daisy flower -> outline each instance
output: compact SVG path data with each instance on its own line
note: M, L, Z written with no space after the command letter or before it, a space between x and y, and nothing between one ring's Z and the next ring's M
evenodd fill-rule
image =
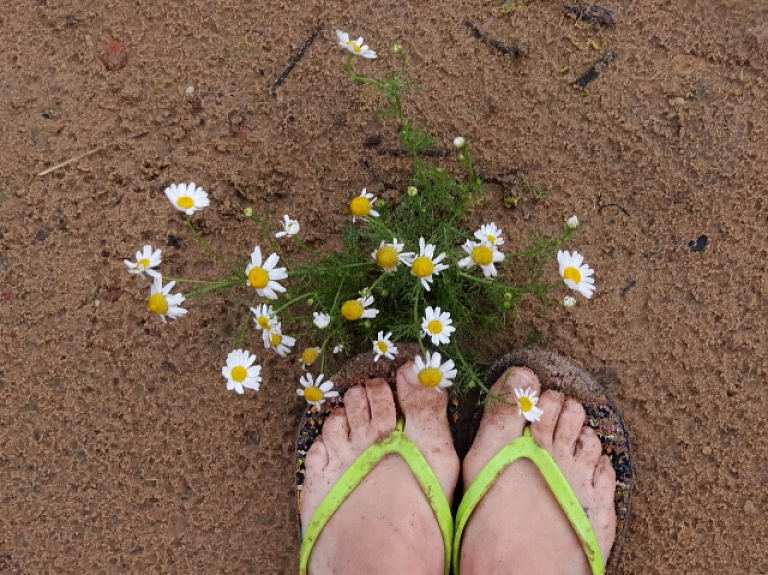
M439 263L447 256L444 252L434 258L435 245L427 244L422 236L419 240L420 251L418 256L411 262L411 274L419 278L424 288L430 292L430 284L433 280L433 276L438 274L449 267L448 265Z
M300 230L300 225L298 221L290 218L288 215L284 215L282 224L283 230L276 233L275 236L277 238L281 238L285 236L292 236L298 234Z
M385 335L383 331L379 331L376 338L373 342L373 350L375 354L374 362L377 362L379 358L383 356L388 359L392 360L398 352L397 347L391 342L392 332L389 332Z
M344 349L344 345L342 344L338 344L332 349L332 353L335 354L341 353Z
M285 292L286 289L276 281L288 278L285 267L277 268L275 267L280 258L274 252L262 264L262 256L260 248L257 246L251 255L251 263L246 267L245 272L247 279L246 284L254 287L259 295L271 299L277 299L277 292Z
M137 251L135 255L137 261L124 260L124 264L128 267L128 272L133 274L144 275L144 272L156 267L162 262L161 256L162 252L161 249L153 250L151 245L145 245L141 251Z
M456 263L459 268L471 268L477 265L481 268L485 277L494 277L498 275L497 269L494 264L504 260L504 254L499 251L495 246L485 241L477 242L467 240L462 248L468 255Z
M356 40L350 40L349 34L340 30L336 30L336 35L339 46L346 49L351 53L369 59L377 59L377 54L370 47L364 44L363 37L360 37Z
M387 272L394 272L400 263L408 265L411 263L415 254L412 252L403 252L404 243L399 243L395 237L390 244L382 241L378 249L371 253L371 257L375 260L378 265Z
M439 306L434 308L429 305L425 310L425 315L422 321L421 328L421 335L430 337L433 345L449 344L451 334L456 330L452 325L452 320L449 312L442 312Z
M282 334L282 328L280 323L276 323L271 330L264 330L262 333L263 342L266 349L274 348L276 353L282 357L284 357L290 352L296 341L293 337Z
M320 312L313 312L313 322L316 327L320 329L324 329L330 324L331 318L328 314Z
M222 375L227 381L227 390L233 390L238 394L243 394L245 388L258 391L262 379L260 374L261 370L261 365L252 365L256 360L256 354L251 354L246 350L236 349L229 353L226 361L226 365L222 368Z
M504 244L504 240L501 236L502 230L498 228L494 222L482 225L474 234L475 237L482 242L486 242L492 246L496 247Z
M171 203L177 210L181 211L190 217L195 212L201 210L210 204L207 193L200 187L196 187L195 182L187 184L172 184L164 190L165 195Z
M461 148L465 146L466 142L465 138L459 136L453 139L453 145L457 148Z
M379 310L368 307L373 303L374 299L370 294L366 297L362 297L352 300L348 300L341 306L341 313L343 317L350 321L355 321L362 318L372 318L379 314Z
M297 395L305 398L308 404L320 407L325 400L331 398L339 396L339 393L333 389L333 381L328 381L321 383L324 377L324 374L319 374L316 379L311 374L307 373L300 378L300 382L301 388L297 389Z
M279 325L278 319L272 307L266 304L262 304L255 307L250 308L250 310L254 315L254 321L256 329L259 329L267 331L271 330L275 325Z
M593 276L594 272L588 265L584 264L584 260L582 255L575 251L571 253L567 251L558 251L557 255L559 266L559 272L563 279L566 286L580 293L587 299L591 298L595 289Z
M565 296L563 302L563 306L566 308L572 308L576 306L577 302L575 298L571 296Z
M579 227L580 223L578 217L575 215L572 216L566 220L566 225L568 228L575 229Z
M529 422L534 422L539 421L544 411L537 407L536 408L539 398L536 391L530 387L525 390L519 389L515 389L515 393L519 416L524 418Z
M303 351L299 360L305 370L306 367L312 365L318 358L321 352L321 348L317 347L308 347Z
M420 356L416 356L414 359L413 369L417 376L419 382L422 386L429 387L433 387L439 390L450 387L457 374L454 362L449 359L444 363L441 363L441 355L436 352L432 353L427 351L425 360Z
M180 307L180 304L185 301L185 297L181 294L170 295L170 291L175 285L174 281L170 282L163 288L161 275L155 276L148 301L148 309L152 312L158 314L163 322L167 323L166 317L176 319L186 314L187 310Z
M355 222L358 217L362 218L367 216L378 217L379 213L373 209L373 205L376 199L374 195L367 192L367 188L363 188L359 196L355 197L349 204L349 211L352 215L353 222Z

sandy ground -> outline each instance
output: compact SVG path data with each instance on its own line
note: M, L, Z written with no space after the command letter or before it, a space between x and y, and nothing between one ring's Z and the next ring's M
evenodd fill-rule
M197 300L183 319L165 326L145 310L148 283L129 276L121 262L146 243L164 247L164 270L177 276L215 278L224 271L198 247L161 193L169 183L195 181L210 193L213 205L196 218L207 240L232 261L253 249L255 228L240 215L245 206L269 212L274 230L284 212L300 219L305 240L317 249L331 249L346 218L343 205L364 186L379 194L384 189L360 163L367 158L384 180L404 187L408 162L380 156L362 144L374 133L391 145L396 127L376 116L381 101L369 88L350 85L332 32L338 27L363 36L382 56L360 68L374 74L393 69L392 44L402 42L422 90L405 100L408 117L424 120L445 147L459 134L470 140L481 172L501 178L478 209L506 231L509 245L523 245L532 226L552 233L573 213L585 224L572 243L597 271L597 297L570 312L527 304L523 321L484 345L500 354L536 325L550 347L608 378L635 441L638 480L623 573L768 574L768 479L766 290L768 257L766 187L768 4L765 0L693 1L612 0L604 5L617 13L616 24L604 29L564 17L562 2L538 0L502 16L499 1L395 2L384 0L281 2L7 0L0 11L0 572L16 574L209 573L293 573L298 549L292 481L292 446L303 405L294 393L299 367L260 350L265 376L261 391L240 396L226 392L219 372L246 303L238 295ZM99 58L101 37L112 34L127 46L127 65L110 72ZM527 52L521 59L502 54L462 25L465 19ZM520 190L516 175L550 191L543 201L524 195L516 210L505 208L503 198ZM269 88L314 29L324 26L299 63L276 91ZM609 52L616 56L584 90L572 82ZM38 172L97 147L99 151L43 176Z

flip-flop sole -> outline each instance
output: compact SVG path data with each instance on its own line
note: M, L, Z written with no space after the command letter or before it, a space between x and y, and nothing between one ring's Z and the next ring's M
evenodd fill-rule
M545 349L537 348L521 348L504 355L493 364L485 376L484 383L489 389L509 367L523 366L532 370L540 380L542 390L554 389L581 402L586 412L586 423L595 430L603 445L603 452L608 455L616 473L617 483L614 501L618 521L616 539L606 566L606 575L617 573L623 542L628 526L632 492L634 485L634 461L629 434L620 411L611 398L607 390L589 373L570 359ZM469 425L475 433L478 429L484 406L483 396L473 414L473 419Z
M305 481L306 455L317 437L321 434L324 422L333 411L343 406L343 394L353 385L362 384L371 379L380 378L387 380L394 391L396 371L421 352L417 343L398 343L398 354L393 361L382 358L374 363L374 352L363 353L353 357L344 365L332 379L335 388L339 393L339 397L328 400L319 408L315 406L308 406L303 416L295 446L295 491L297 499L297 510L300 509L302 488ZM452 398L448 405L448 413L451 430L455 438L457 433L458 410L459 402Z

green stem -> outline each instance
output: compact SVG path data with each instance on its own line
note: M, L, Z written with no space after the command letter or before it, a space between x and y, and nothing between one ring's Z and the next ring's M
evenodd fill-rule
M163 281L174 281L178 283L185 283L206 284L210 285L215 284L219 284L223 282L219 281L199 280L180 278L176 278L168 276L162 275L161 277Z
M348 264L338 266L328 267L314 267L287 272L289 276L301 276L310 273L334 271L337 271L345 269L355 269L363 267L371 267L373 264L369 262L362 262L358 263Z
M322 259L325 256L320 252L311 248L306 244L302 241L295 237L293 237L294 243L300 248Z
M238 332L235 343L235 349L242 349L245 339L247 332L247 327L251 320L250 309L251 307L255 306L259 298L258 294L256 294L253 299L249 308L249 313L247 313L243 322Z
M295 303L302 300L310 298L316 296L316 292L310 292L305 294L304 294L293 299L287 302L277 309L274 313L277 314L281 312Z
M195 290L186 294L184 294L186 298L194 297L230 287L241 285L242 280L238 278L239 279L223 282L219 282L215 284L208 287Z
M221 257L202 237L193 225L191 220L189 216L185 215L185 221L188 227L200 245L205 249L220 263L225 263Z

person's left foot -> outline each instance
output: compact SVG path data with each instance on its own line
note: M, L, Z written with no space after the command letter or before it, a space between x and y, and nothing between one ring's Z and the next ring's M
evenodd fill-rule
M315 575L326 573L342 574L403 573L444 573L444 552L442 536L430 505L406 462L397 455L390 455L380 462L350 495L326 524L315 545L309 561L309 572ZM336 410L326 421L321 436L317 438L307 454L305 479L300 502L301 528L307 525L318 506L341 476L369 446L395 429L396 417L395 399L387 383L381 379L373 379L365 385L350 388L344 396L345 408ZM447 499L451 502L459 471L459 461L453 445L446 414L448 394L421 386L412 370L412 362L399 369L397 375L397 398L405 417L404 432L419 448L440 482Z

